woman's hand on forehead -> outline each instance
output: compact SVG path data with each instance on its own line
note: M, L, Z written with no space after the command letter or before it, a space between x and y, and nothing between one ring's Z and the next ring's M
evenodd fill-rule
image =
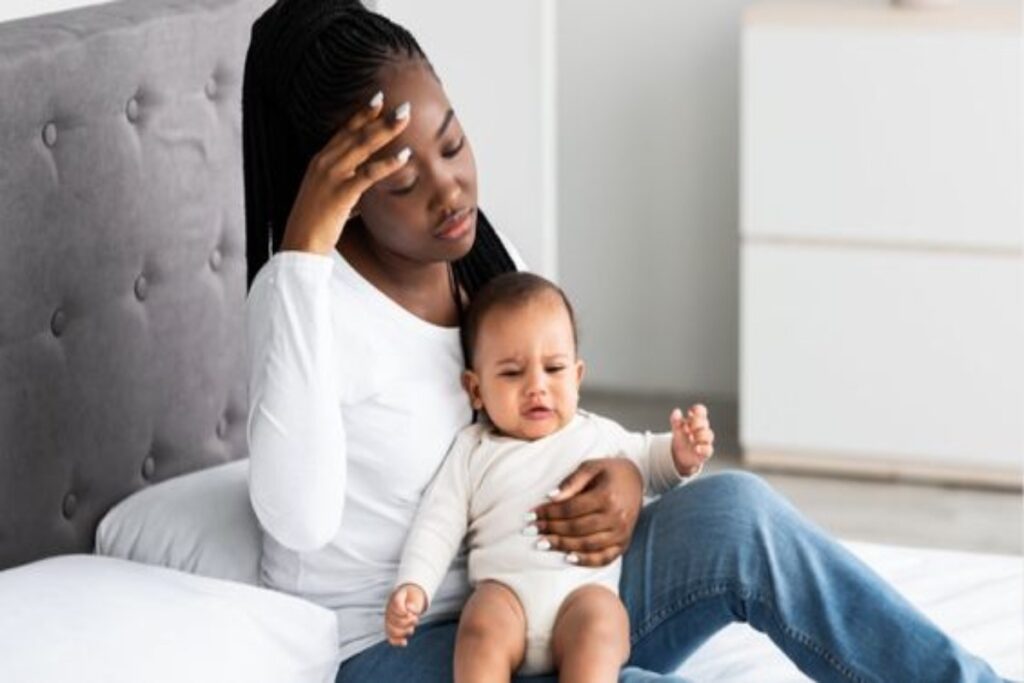
M282 248L326 254L335 248L344 227L360 198L374 184L396 172L408 162L411 152L407 147L396 153L370 159L405 130L411 118L411 105L407 102L400 104L386 116L382 116L384 96L379 91L367 105L354 114L310 161L290 213L282 242Z

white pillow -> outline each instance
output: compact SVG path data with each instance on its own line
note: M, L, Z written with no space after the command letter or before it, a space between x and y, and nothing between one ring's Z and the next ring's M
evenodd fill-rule
M173 570L93 555L64 555L0 572L0 680L16 682L74 681L78 683L192 683L238 681L249 683L322 683L333 680L338 663L338 635L335 615L329 610L291 595L239 583L202 577Z
M100 521L95 538L96 553L173 568L210 577L227 579L258 585L261 533L248 496L248 458L173 478L138 491L114 506Z

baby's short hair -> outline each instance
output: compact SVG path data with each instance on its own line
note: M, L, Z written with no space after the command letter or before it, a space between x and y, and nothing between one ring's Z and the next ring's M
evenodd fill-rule
M563 290L545 278L528 272L508 272L496 276L480 289L471 301L462 322L460 334L466 367L472 370L475 346L482 323L488 313L498 308L516 308L526 304L549 292L557 294L563 302L569 317L573 335L574 351L578 344L578 335L574 310Z

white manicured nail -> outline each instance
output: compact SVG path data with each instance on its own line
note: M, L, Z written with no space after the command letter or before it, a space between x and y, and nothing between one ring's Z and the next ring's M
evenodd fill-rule
M394 120L399 121L408 118L410 114L411 108L411 103L407 102L404 102L396 108L394 115Z
M536 525L531 525L524 528L522 532L524 536L536 536L540 533Z
M547 539L543 538L536 542L536 548L540 550L549 550L551 547L551 543Z
M570 564L575 564L574 565L579 563L579 558L577 554L573 552L571 552L565 556L566 562Z
M561 493L559 488L554 488L546 494L549 499L553 499L558 497Z
M537 520L537 516L536 512L531 511L524 514L524 522L528 523L533 522Z
M373 97L370 101L369 106L375 109L379 107L383 104L384 96L382 91L378 91Z
M405 147L396 154L396 158L400 164L404 164L408 161L410 157L412 152L409 147Z

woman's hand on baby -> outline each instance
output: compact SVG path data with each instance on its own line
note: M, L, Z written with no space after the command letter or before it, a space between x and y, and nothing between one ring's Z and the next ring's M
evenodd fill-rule
M533 510L537 518L530 523L540 536L539 548L563 551L570 563L588 566L602 566L610 563L621 555L628 546L642 503L642 478L636 466L626 458L602 458L585 462L550 495L552 501Z
M393 592L388 602L385 618L386 622L386 633L388 641L391 645L405 647L417 624L420 615L425 611L427 604L427 596L420 586L413 584L403 584Z
M700 403L689 407L685 416L679 408L674 409L670 416L672 435L672 454L677 471L683 476L692 476L698 473L706 460L712 456L713 452L714 433L710 426L706 407Z
M328 142L309 162L288 218L281 248L326 254L333 250L339 239L345 224L363 193L375 183L397 171L409 160L410 152L407 147L395 154L371 160L372 156L398 136L409 125L410 103L402 103L388 116L382 117L383 95L379 92L370 102L341 126Z

